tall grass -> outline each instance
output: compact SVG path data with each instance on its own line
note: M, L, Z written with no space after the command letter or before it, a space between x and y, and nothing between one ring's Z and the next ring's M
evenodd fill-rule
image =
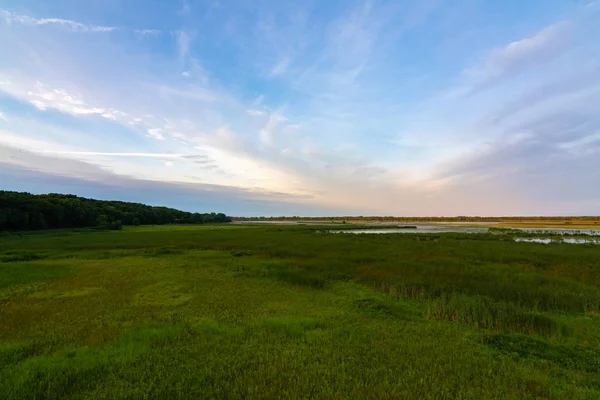
M437 320L447 320L464 324L493 333L519 333L533 335L555 336L568 334L567 328L549 317L510 303L495 302L482 296L470 296L461 294L451 293L446 294L428 303L426 314L427 318Z
M0 399L45 398L327 398L600 399L600 313L600 248L561 244L550 246L513 242L501 234L456 234L338 235L323 233L323 227L166 226L127 228L120 232L62 231L0 236L0 357Z

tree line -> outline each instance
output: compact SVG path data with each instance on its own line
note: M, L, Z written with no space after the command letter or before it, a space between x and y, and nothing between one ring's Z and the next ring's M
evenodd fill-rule
M223 213L191 213L165 207L155 207L137 203L117 201L104 201L63 194L51 194L35 195L28 193L5 191L0 191L0 231L34 230L60 228L77 228L96 227L102 229L121 229L122 225L189 224L224 223L232 220Z

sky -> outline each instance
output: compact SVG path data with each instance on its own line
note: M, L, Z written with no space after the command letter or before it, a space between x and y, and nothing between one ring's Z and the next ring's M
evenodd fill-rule
M414 0L303 0L126 0L0 0L0 189L45 193L71 193L87 197L140 202L202 212L223 212L232 216L343 215L450 216L461 215L600 215L600 0Z

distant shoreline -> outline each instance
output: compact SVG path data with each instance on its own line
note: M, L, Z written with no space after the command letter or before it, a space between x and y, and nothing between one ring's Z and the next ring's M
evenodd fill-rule
M313 219L309 218L301 218L297 219L283 218L256 219L233 217L232 224L263 224L286 225L313 224L323 224L340 225L345 223L350 224L373 226L381 226L405 224L436 225L484 226L509 227L550 228L589 229L600 229L600 221L590 219L599 217L588 217L589 219L579 219L575 218L567 220L563 219L518 220L502 219L494 221L457 221L440 219L436 220L403 219L399 220L383 221L368 219L317 218Z

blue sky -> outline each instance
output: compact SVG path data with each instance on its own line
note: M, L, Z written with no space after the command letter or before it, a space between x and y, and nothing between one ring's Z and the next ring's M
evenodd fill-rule
M68 192L90 197L138 201L197 211L221 211L233 215L541 215L599 215L600 207L600 1L578 0L352 1L204 1L94 0L0 1L0 189L35 192Z

